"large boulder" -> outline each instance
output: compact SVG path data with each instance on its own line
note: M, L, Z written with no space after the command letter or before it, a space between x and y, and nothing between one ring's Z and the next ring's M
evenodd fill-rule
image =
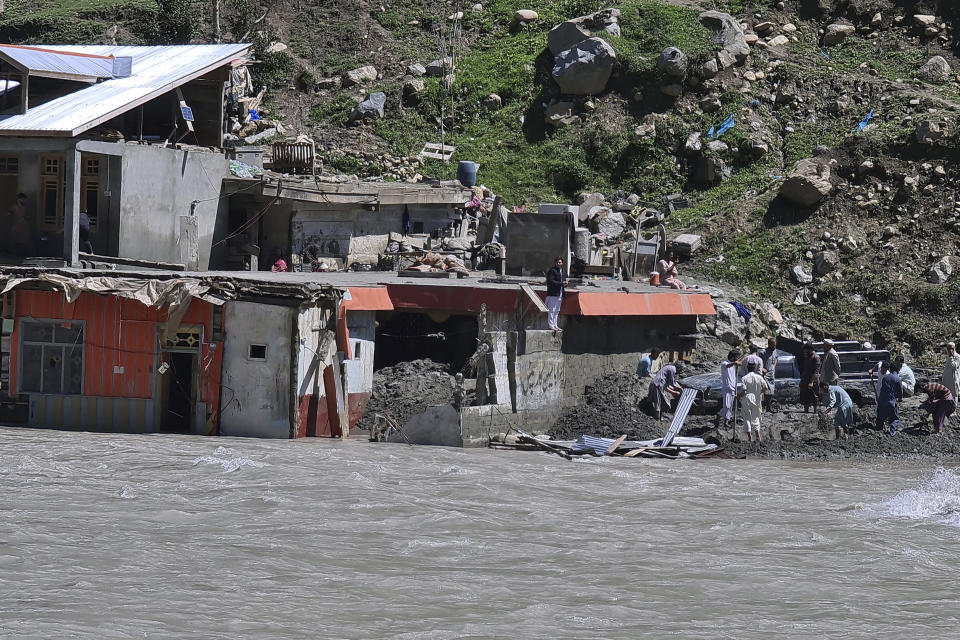
M450 57L445 57L431 61L425 68L425 72L427 76L438 77L442 77L452 70L453 64L453 59Z
M662 73L671 77L683 77L687 69L687 57L681 50L675 47L667 47L660 55L657 61L657 69Z
M747 323L744 319L731 304L725 302L721 302L715 305L716 314L715 319L715 324L712 330L714 335L722 341L731 346L738 346L746 339L747 329Z
M831 46L841 43L846 37L856 33L856 27L850 24L834 23L826 27L822 42L826 46Z
M597 226L597 232L602 234L611 239L619 237L626 230L626 220L622 212L612 212L598 219Z
M704 26L714 32L716 42L722 45L722 48L739 61L743 61L750 54L750 48L745 39L744 34L739 22L729 14L717 11L708 11L700 14L699 19Z
M386 96L384 92L376 92L368 96L352 110L349 120L352 122L367 121L383 118L385 114Z
M556 56L552 74L563 93L574 95L594 95L603 92L611 75L616 58L616 53L610 44L599 38L589 38L562 52Z
M348 71L344 76L342 82L343 86L352 86L376 80L378 73L376 68L372 65L368 65Z
M551 29L548 35L548 47L552 54L555 56L583 41L592 37L592 33L588 27L581 21L575 19L563 22Z
M918 70L917 74L920 79L930 83L939 84L945 83L949 80L951 73L951 67L944 57L938 55L933 57Z
M618 22L621 10L613 8L607 8L592 14L582 16L568 20L554 27L548 34L548 48L554 56L593 36L594 34L620 36L620 30Z
M698 185L706 187L717 185L732 175L731 169L719 158L707 156L700 156L695 158L692 164L692 180Z
M779 192L782 197L794 203L804 207L812 207L824 199L832 190L830 179L831 174L829 166L817 162L811 159L806 159L799 162L781 187Z

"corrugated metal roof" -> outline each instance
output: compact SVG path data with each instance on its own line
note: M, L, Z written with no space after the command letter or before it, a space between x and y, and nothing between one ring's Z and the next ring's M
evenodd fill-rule
M62 51L44 48L0 44L0 56L16 67L33 75L93 82L97 79L113 78L113 57Z
M165 93L191 80L246 54L252 48L251 44L226 44L220 45L131 46L95 45L43 46L47 50L73 52L101 56L132 57L132 72L129 77L108 79L33 108L26 113L0 117L0 136L74 136Z

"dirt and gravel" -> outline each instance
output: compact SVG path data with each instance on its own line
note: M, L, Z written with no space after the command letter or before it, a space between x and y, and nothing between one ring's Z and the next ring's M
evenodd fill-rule
M454 376L449 373L447 365L426 359L420 359L400 363L394 366L382 368L374 373L372 394L363 417L358 424L359 429L369 429L374 425L376 413L387 413L402 425L413 415L421 412L428 406L452 402L455 380Z

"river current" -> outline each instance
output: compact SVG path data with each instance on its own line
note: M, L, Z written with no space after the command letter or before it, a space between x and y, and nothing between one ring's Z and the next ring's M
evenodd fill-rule
M808 464L753 460L667 461L616 458L565 460L548 454L374 444L356 440L271 441L170 436L110 435L0 428L0 638L427 638L685 638L960 638L960 582L957 578L960 529L960 477L957 467L911 462Z

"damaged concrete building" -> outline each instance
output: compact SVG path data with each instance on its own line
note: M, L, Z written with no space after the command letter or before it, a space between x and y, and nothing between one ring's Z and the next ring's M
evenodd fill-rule
M0 277L5 320L12 322L9 382L28 405L25 426L134 433L166 432L280 438L347 435L344 367L337 357L337 317L342 291L331 286L275 274L239 278L232 274L140 273L8 268Z
M94 262L117 263L144 261L178 264L194 269L208 269L212 239L219 225L227 224L226 207L221 196L223 178L229 175L228 164L221 148L228 128L226 103L235 93L231 84L234 68L246 64L251 44L165 46L64 46L34 47L0 44L0 199L4 213L15 204L17 193L24 193L25 231L14 246L0 247L18 257L49 257L71 266ZM81 243L81 212L89 221L89 244Z

